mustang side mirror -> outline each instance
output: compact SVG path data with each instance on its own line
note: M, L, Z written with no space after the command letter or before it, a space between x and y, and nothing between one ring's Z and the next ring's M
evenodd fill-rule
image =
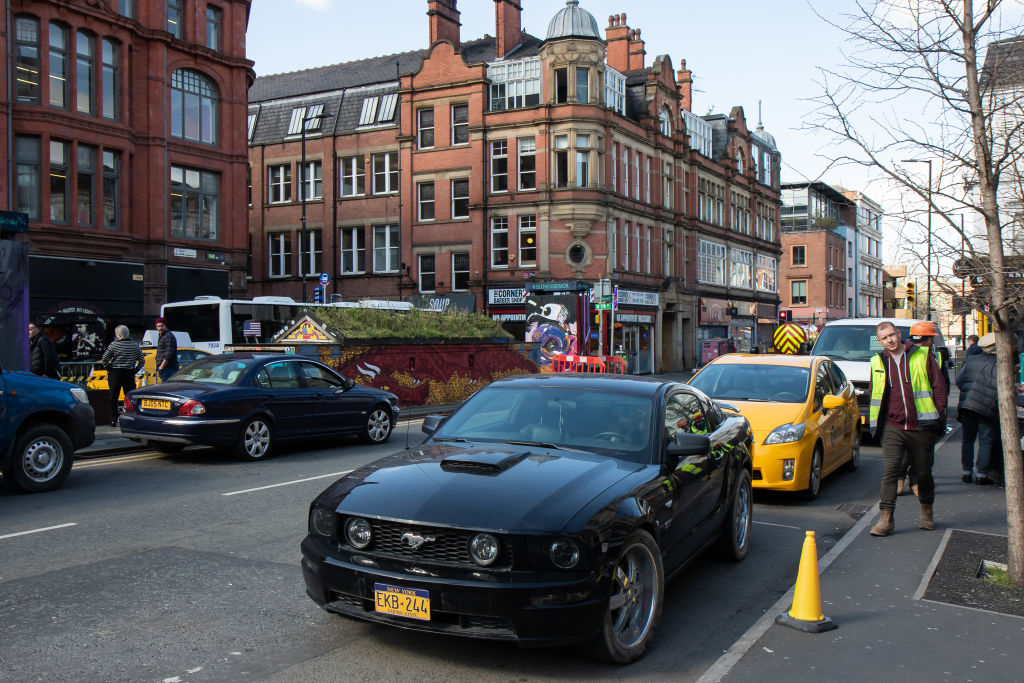
M422 432L428 435L433 435L449 416L443 415L435 415L437 414L424 417L421 429Z
M709 454L711 449L710 438L706 435L681 432L676 434L674 439L667 445L666 452L670 459L675 462L684 457Z

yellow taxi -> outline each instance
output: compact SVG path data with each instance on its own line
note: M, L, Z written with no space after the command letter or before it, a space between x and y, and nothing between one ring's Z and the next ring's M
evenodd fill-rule
M749 421L753 434L753 484L755 488L800 492L810 499L817 498L823 477L844 466L851 471L858 467L860 458L860 417L853 386L836 364L827 357L773 354L726 354L708 363L688 382L719 403L731 404Z
M143 377L136 377L136 386L142 386L161 382L156 372L156 347L144 345L141 349L145 363ZM88 378L85 386L89 389L109 389L107 369L97 365ZM196 360L212 354L199 349L187 348L178 348L177 353L179 366L183 367ZM123 390L118 399L123 400Z

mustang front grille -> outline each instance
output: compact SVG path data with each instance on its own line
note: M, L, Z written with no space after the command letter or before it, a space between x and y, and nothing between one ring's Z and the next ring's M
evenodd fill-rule
M468 546L469 541L476 532L456 529L412 526L407 524L372 519L373 539L370 546L363 553L381 555L426 561L477 567L469 555ZM501 554L488 569L505 569L512 566L512 546L508 537L495 534L501 545ZM402 540L407 533L425 539L423 543L414 549L411 543Z

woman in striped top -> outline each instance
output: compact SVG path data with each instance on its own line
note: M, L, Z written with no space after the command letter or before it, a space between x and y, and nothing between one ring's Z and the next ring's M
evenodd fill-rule
M135 388L134 375L144 367L144 359L138 342L131 340L129 330L126 326L120 325L115 328L116 339L108 347L102 357L102 362L107 365L110 408L110 426L116 426L118 418L118 404L120 395L122 391L126 394Z

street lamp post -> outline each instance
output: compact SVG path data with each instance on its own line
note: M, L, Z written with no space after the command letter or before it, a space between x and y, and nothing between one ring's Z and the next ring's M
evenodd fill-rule
M902 163L926 163L928 166L928 187L927 196L928 206L927 229L927 246L926 269L927 282L926 285L926 305L927 309L926 316L927 321L932 319L931 296L931 267L932 245L932 175L933 163L931 159L904 159Z
M302 303L306 304L307 294L307 276L310 264L305 262L306 258L305 252L307 248L306 213L306 200L307 190L305 181L306 165L306 132L309 122L323 118L329 115L321 110L312 116L308 115L309 107L304 111L301 127L301 159L299 173L299 186L301 209L300 242L299 251L300 257L299 262L302 273Z

